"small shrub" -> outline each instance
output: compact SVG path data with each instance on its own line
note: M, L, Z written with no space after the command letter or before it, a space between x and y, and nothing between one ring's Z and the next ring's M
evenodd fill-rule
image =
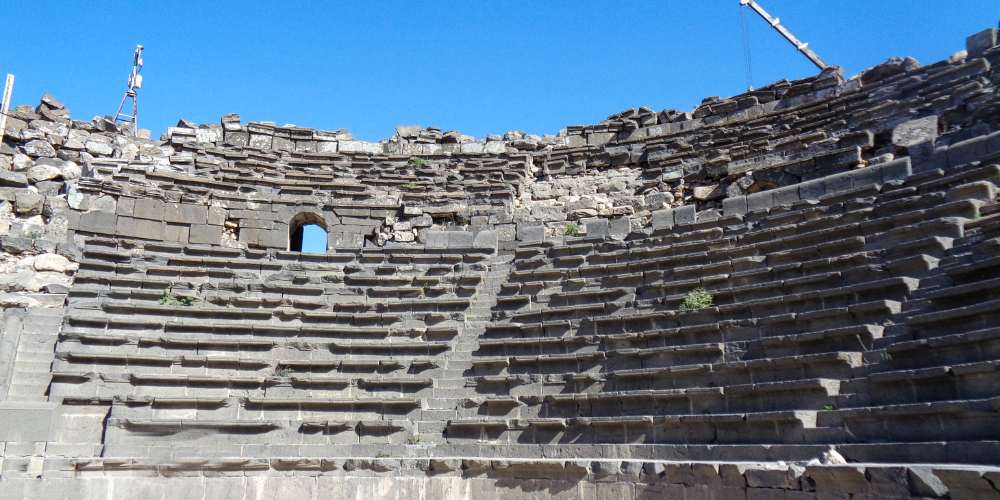
M835 409L834 405L830 404L826 404L821 408L826 411L831 411Z
M416 184L411 182L409 183L405 183L400 186L401 188L411 190L417 189L420 187Z
M565 236L579 236L580 234L579 226L574 223L570 223L565 226Z
M699 287L688 292L683 302L680 307L680 311L695 311L710 307L713 305L714 296L703 288Z
M418 168L423 167L427 165L427 161L425 159L417 157L410 157L407 162L407 166Z
M164 291L159 300L160 305L189 306L191 306L197 299L194 297L178 295L171 295L168 291Z

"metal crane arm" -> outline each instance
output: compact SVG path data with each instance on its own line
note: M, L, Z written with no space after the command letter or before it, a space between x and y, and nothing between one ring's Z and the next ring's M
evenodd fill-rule
M781 24L779 19L772 16L753 0L739 0L741 6L748 6L762 18L776 31L816 66L821 70L825 70L828 66L815 52L808 47L808 44L799 40L786 28Z

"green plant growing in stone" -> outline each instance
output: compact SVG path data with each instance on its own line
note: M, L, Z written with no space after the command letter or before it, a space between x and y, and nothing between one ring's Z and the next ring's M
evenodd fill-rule
M184 306L191 306L197 300L195 297L179 295L173 295L165 290L158 301L161 305Z
M423 167L427 165L427 161L422 158L416 157L410 157L407 162L407 165L411 167L419 168Z
M411 183L406 183L401 185L400 187L404 189L411 189L409 190L417 189L420 187L415 183L409 182Z
M679 309L684 312L701 310L712 306L714 298L712 294L703 288L699 287L688 292L683 301Z
M580 234L579 226L574 223L568 223L565 228L565 236L579 236Z

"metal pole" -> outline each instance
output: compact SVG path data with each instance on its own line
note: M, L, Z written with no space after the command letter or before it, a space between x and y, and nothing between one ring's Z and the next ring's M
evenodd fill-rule
M5 133L7 114L9 107L15 78L13 74L7 74L6 76L3 94L0 103L0 142L1 144Z
M797 39L786 27L782 25L779 19L772 16L753 0L740 0L740 4L749 7L763 19L776 31L816 66L821 70L825 70L828 66L815 52L808 47L808 44Z

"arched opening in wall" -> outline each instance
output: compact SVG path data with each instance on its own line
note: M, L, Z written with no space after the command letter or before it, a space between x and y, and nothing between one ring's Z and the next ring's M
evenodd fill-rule
M327 249L327 231L325 222L320 214L306 212L297 215L289 222L289 237L288 250L309 253L325 253Z

